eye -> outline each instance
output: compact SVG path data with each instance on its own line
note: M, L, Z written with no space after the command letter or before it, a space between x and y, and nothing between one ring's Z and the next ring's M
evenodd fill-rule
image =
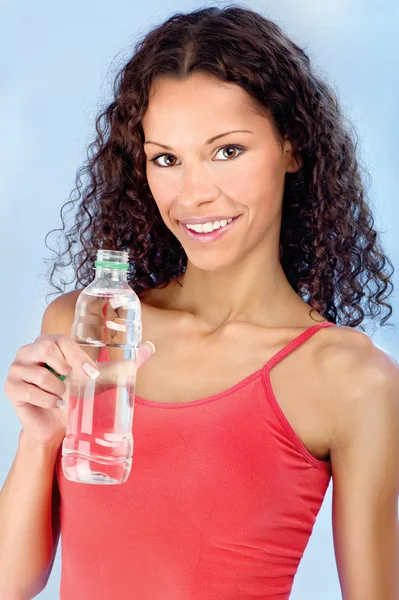
M241 153L232 157L231 156L227 158L237 158L240 154L244 152L245 150L242 146L238 145L227 145L222 147L218 150L217 155L221 150L232 149L237 150L237 148L240 152Z
M232 159L237 158L246 150L243 146L235 144L229 144L231 145L226 145L218 149L217 154L222 150L231 149L237 150L241 153L232 157L227 157L227 159ZM157 163L158 159L165 157L170 158L175 158L174 155L170 154L158 154L153 158L149 160L157 167L162 168L166 168L169 166L175 166L173 165L168 165L162 164L164 165Z

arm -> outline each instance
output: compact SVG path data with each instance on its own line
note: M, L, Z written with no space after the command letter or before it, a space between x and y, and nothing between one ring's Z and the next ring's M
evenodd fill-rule
M55 461L58 447L41 447L26 439L23 428L19 437L18 449L13 463L0 494L0 600L26 600L34 597L45 587L50 573L56 552L60 533L59 528L59 493L54 474ZM56 298L44 312L41 332L51 334L69 334L74 312L75 291Z
M49 566L55 554L59 531L54 532L55 540L52 539L51 512L53 480L53 473L57 448L48 448L32 447L29 442L26 443L21 430L17 453L0 495L0 600L26 600L34 597L45 587Z
M334 544L338 573L344 600L399 600L399 537L398 514L399 476L399 366L387 353L372 344L370 339L361 334L361 342L351 349L346 346L341 357L347 364L338 371L342 376L335 398L336 410L335 426L331 446L331 457L333 476L333 522ZM337 379L337 372L332 373L330 368L330 377Z

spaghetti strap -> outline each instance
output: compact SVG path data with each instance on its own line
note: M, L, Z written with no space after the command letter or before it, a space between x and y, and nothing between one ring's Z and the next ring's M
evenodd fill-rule
M308 328L281 349L274 355L270 358L264 366L265 372L269 372L272 368L286 356L312 336L319 330L326 327L335 326L335 323L324 321L324 322L313 325Z
M107 347L105 346L103 346L100 351L99 355L96 362L106 362L110 361L110 360Z

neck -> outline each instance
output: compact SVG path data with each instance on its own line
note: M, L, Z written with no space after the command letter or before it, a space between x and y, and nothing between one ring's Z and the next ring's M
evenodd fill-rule
M207 271L196 267L188 261L186 272L177 278L182 287L174 281L167 301L168 307L193 316L201 329L212 334L230 322L242 322L269 327L287 327L311 324L310 309L309 305L297 295L288 282L280 262L276 256L268 259L264 256L251 264L235 264L217 271Z

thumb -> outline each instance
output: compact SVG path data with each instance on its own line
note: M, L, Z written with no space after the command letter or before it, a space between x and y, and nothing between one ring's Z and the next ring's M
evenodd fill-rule
M137 363L137 368L140 368L150 358L155 351L155 347L153 343L151 341L147 341L143 343L142 343L139 349Z

